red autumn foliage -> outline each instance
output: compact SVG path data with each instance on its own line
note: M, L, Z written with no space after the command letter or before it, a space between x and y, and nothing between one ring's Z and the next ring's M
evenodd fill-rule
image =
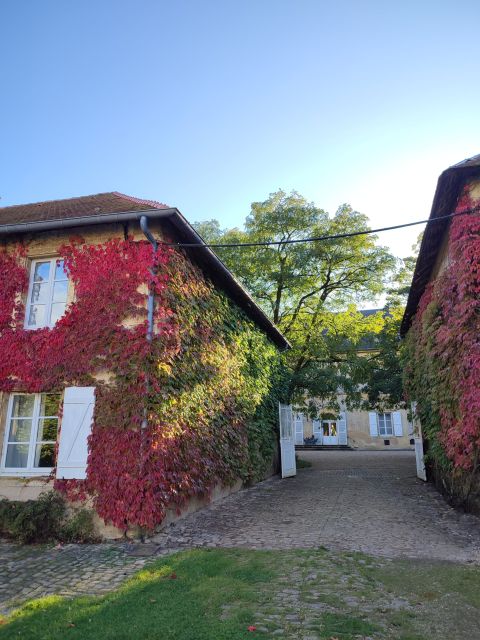
M48 392L61 391L67 386L96 386L94 424L90 438L86 481L58 480L54 485L72 501L91 497L100 516L123 530L132 524L151 529L163 520L167 507L181 508L189 498L207 496L220 480L225 485L249 474L247 419L263 396L254 401L250 379L245 382L244 352L236 339L241 327L247 326L184 256L161 244L155 256L149 243L115 239L100 245L89 245L76 238L58 249L74 286L75 300L54 327L29 331L23 328L23 306L19 294L26 294L28 279L22 248L13 254L0 253L0 391ZM155 338L150 344L146 339L146 297L149 286L156 297ZM265 350L266 364L273 348L256 344L256 358ZM148 428L140 428L147 411ZM270 390L262 379L263 394Z
M412 346L410 350L412 360L408 365L413 380L416 367L427 372L422 377L417 375L416 385L410 381L409 394L421 404L428 397L431 405L438 413L441 425L429 424L430 416L425 412L422 422L431 438L436 438L454 467L468 470L472 468L480 446L480 217L476 215L464 215L453 219L450 229L448 264L437 280L429 285L422 296L409 336ZM474 206L467 186L458 204L456 211L461 212Z

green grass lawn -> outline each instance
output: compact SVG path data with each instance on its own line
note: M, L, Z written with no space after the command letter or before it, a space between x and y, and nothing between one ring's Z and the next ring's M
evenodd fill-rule
M73 599L50 597L30 602L0 622L0 639L70 640L147 640L231 640L260 637L309 638L348 640L363 638L410 640L473 639L480 636L480 568L443 563L380 560L359 554L329 552L323 549L308 551L260 551L215 549L186 551L158 560L126 582L116 591L101 597L81 597Z

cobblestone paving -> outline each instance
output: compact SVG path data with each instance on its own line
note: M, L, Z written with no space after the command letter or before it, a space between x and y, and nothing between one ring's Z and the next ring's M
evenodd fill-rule
M449 506L433 487L416 478L414 453L410 452L302 451L299 456L312 463L312 467L300 470L296 477L282 480L274 478L225 499L172 525L154 538L164 549L170 546L216 546L273 549L316 548L323 546L333 550L361 551L375 556L424 558L465 562L480 562L480 522L476 517L458 512Z
M302 452L301 457L312 462L312 468L300 470L296 478L285 479L273 478L222 500L201 511L187 516L154 537L158 555L193 546L280 549L325 547L332 550L361 551L375 556L428 558L466 562L480 562L480 527L478 518L457 512L448 506L434 488L416 479L412 452L328 452ZM51 594L67 595L104 593L115 588L127 577L155 558L129 556L126 544L79 545L28 547L0 542L0 612L5 612L25 600Z
M4 542L0 543L0 613L5 613L26 600L54 594L68 596L90 594L102 594L114 589L130 575L145 566L152 559L133 557L127 553L128 545L114 544L51 546L20 546Z

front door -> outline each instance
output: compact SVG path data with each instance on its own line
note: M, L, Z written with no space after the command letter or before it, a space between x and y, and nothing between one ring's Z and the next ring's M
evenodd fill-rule
M337 422L333 420L322 420L322 431L323 435L322 442L323 445L338 445L338 439Z

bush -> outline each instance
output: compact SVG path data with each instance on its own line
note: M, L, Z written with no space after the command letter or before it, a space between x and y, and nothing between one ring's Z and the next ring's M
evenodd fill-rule
M48 542L54 540L69 542L91 542L95 540L93 519L91 512L86 509L75 511L69 518L65 501L61 495L55 491L50 491L41 494L37 500L19 501L0 500L0 535L21 543L35 543Z
M57 492L51 491L40 495L37 500L29 500L24 502L3 500L0 509L0 530L2 534L22 543L45 542L55 538L59 531L66 512L65 501Z
M64 524L60 532L61 540L65 542L76 543L85 543L98 541L98 537L95 533L95 529L92 512L88 509L82 508L75 511L71 516Z

